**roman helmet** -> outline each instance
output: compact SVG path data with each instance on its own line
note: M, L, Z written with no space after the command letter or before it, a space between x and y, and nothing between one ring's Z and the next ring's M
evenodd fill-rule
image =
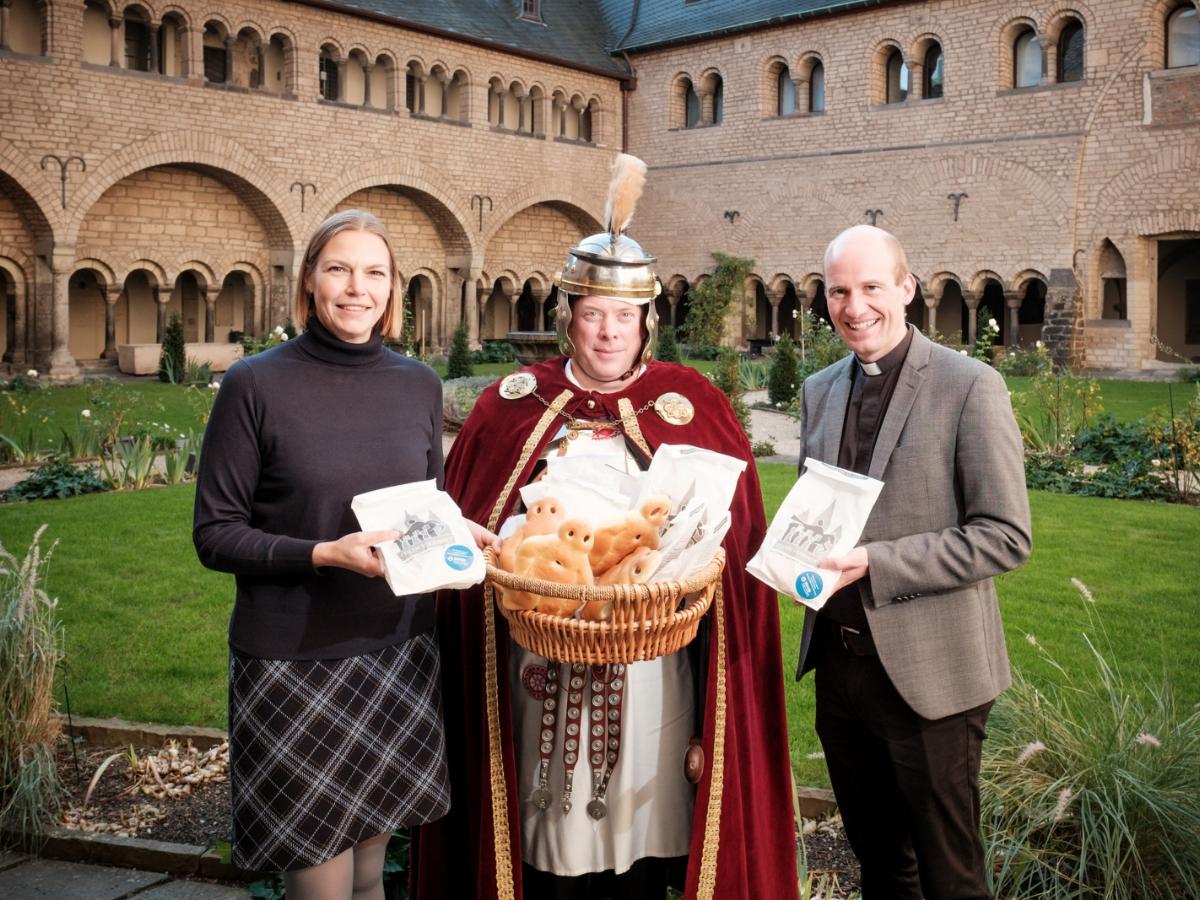
M565 268L553 277L558 288L556 320L560 348L567 357L574 356L575 349L568 332L571 319L571 300L575 297L590 295L645 306L644 322L646 334L640 355L642 363L652 360L657 334L658 318L654 301L662 289L652 267L657 260L625 233L645 183L646 164L629 154L619 154L613 164L605 213L606 227L604 231L585 238L570 250Z

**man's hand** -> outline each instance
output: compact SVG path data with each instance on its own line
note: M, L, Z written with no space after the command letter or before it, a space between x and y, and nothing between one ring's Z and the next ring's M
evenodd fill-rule
M374 531L350 533L337 540L319 543L313 548L312 561L315 568L336 567L346 569L368 577L378 577L384 573L382 560L375 551L373 546L400 538L400 532L393 530Z
M501 542L500 538L493 532L469 519L465 519L467 525L478 548L482 550L491 547L494 551L498 553L500 548Z
M855 548L845 556L824 560L818 563L818 568L838 570L841 574L835 587L835 591L854 583L867 575L869 567L868 555L865 547L861 546Z

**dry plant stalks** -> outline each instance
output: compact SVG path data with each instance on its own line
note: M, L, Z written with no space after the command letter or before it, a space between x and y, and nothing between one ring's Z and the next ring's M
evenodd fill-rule
M91 799L101 778L112 762L123 757L130 762L128 794L141 794L159 803L190 795L195 786L228 782L229 749L227 740L204 751L197 750L189 739L185 747L172 738L156 753L139 757L133 749L112 754L104 759L93 776L81 806L71 805L64 814L61 824L65 827L93 833L98 832L134 836L143 828L157 821L163 814L161 807L147 801L115 822L102 820L98 812L89 808Z
M61 727L53 715L56 706L53 693L55 670L62 656L63 636L56 615L57 601L48 596L43 586L51 549L43 553L40 544L44 524L35 534L24 560L19 560L0 544L0 693L5 705L0 717L0 829L33 841L58 818L62 791L53 752Z

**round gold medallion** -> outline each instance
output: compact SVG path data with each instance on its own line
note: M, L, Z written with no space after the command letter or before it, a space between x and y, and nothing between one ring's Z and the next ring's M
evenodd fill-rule
M537 385L535 376L527 372L518 372L507 376L500 382L499 391L501 398L512 400L519 399L528 395L536 389Z
M655 412L666 422L673 425L684 425L690 423L694 417L695 411L691 402L684 396L676 392L667 392L658 397L654 404Z

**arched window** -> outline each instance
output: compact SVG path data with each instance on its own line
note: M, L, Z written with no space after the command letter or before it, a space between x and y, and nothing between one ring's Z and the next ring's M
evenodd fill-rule
M934 43L927 50L924 57L923 88L923 98L927 99L943 97L944 92L944 55L939 44Z
M1035 32L1030 27L1021 31L1015 39L1013 49L1014 71L1014 87L1021 88L1036 86L1041 80L1043 67L1042 52Z
M226 35L223 26L215 22L210 22L205 25L203 36L203 60L205 80L211 83L225 83L229 78L229 54L225 39Z
M785 65L781 65L777 77L777 95L776 114L780 116L790 115L797 111L797 100L795 86L789 68Z
M717 125L721 124L723 120L723 80L719 75L715 75L712 80L713 104L712 121L710 124Z
M45 5L37 0L12 0L7 4L7 23L0 22L0 49L8 49L18 53L34 55L42 55L45 51L43 34L45 25Z
M825 82L823 64L817 61L812 68L809 80L809 111L813 113L825 111Z
M686 83L684 99L685 103L685 107L684 128L692 128L700 125L700 102L699 97L692 83L689 79Z
M327 45L321 48L318 74L321 99L335 101L339 99L339 76L337 56L337 50Z
M1167 17L1166 63L1168 68L1200 65L1200 17L1195 7L1188 5L1176 9Z
M130 70L146 72L150 71L150 31L147 16L138 8L130 8L124 12L124 46L125 68Z
M1057 81L1062 82L1082 81L1084 73L1084 28L1078 20L1072 20L1065 25L1060 33L1057 50Z
M273 93L291 93L293 89L291 81L291 41L287 35L276 33L270 39L265 48L264 59L265 71L261 86L266 90Z
M907 98L909 85L909 70L899 49L894 49L888 56L886 66L886 86L885 103L890 104L903 102Z

